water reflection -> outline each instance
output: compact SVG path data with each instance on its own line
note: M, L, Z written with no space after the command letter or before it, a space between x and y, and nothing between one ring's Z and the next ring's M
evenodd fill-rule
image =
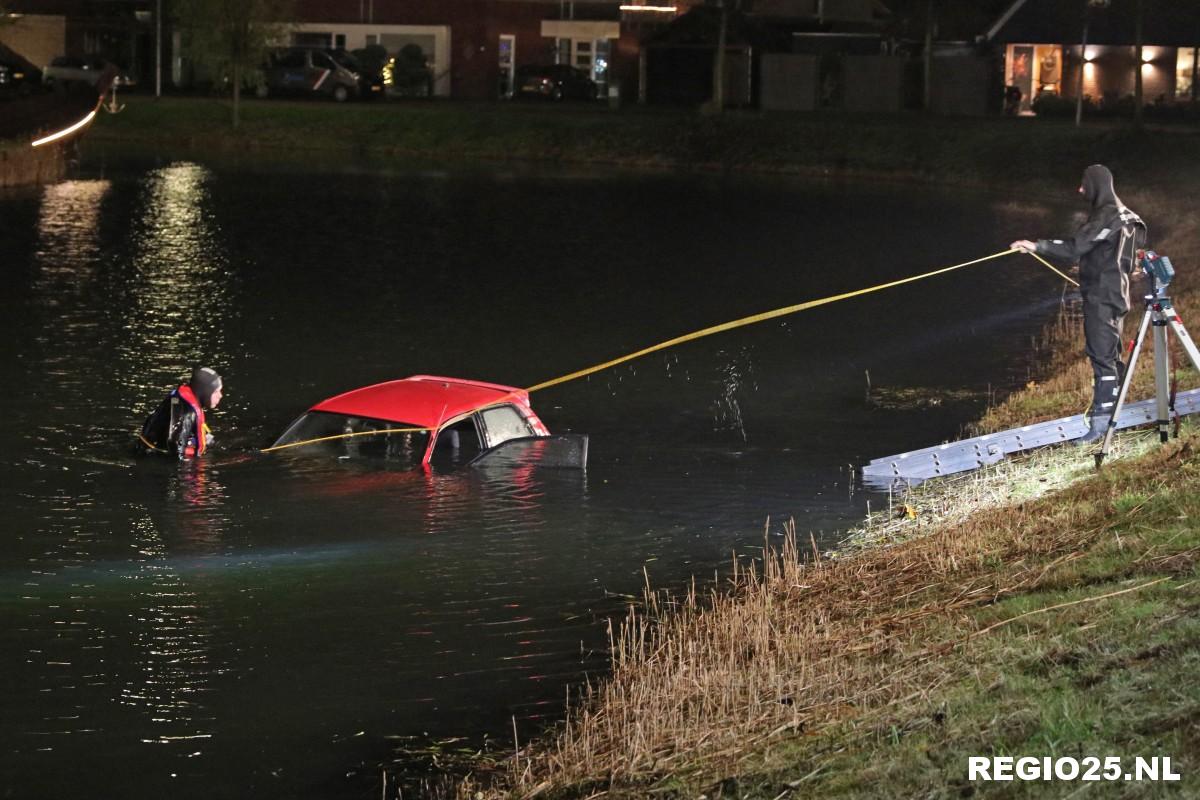
M85 292L91 288L88 283L96 269L96 260L101 248L100 227L102 204L112 185L108 180L74 180L48 186L43 190L38 222L38 243L35 253L40 269L38 297L47 304L56 305L63 296Z
M195 163L177 163L147 173L131 220L128 283L123 290L123 320L121 342L117 345L127 375L137 376L133 384L145 393L158 392L199 363L225 364L229 359L227 336L236 278L232 271L209 191L212 171Z
M228 669L212 658L213 627L206 617L206 602L168 561L168 549L156 524L148 517L135 522L132 532L137 552L126 575L127 591L138 609L133 614L129 643L135 651L131 668L124 676L117 701L141 712L150 724L140 728L142 742L154 745L213 738L214 718L204 699L214 680ZM189 743L189 753L196 751Z

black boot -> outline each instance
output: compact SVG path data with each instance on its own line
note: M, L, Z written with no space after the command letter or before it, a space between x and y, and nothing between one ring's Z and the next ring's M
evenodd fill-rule
M1094 443L1102 439L1106 433L1112 418L1112 414L1094 413L1090 419L1090 426L1088 432L1074 442L1079 445L1085 445Z

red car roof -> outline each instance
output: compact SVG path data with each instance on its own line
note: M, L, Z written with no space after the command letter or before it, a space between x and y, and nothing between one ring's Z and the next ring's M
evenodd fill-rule
M448 420L477 409L503 401L529 407L528 393L518 388L481 382L435 376L419 375L360 388L338 395L314 405L311 410L378 419L391 422L404 422L435 430Z

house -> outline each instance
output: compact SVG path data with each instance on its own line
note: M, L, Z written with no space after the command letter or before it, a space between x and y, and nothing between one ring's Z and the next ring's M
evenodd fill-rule
M1030 112L1038 98L1077 98L1080 93L1102 104L1115 104L1134 95L1137 73L1141 73L1144 104L1194 102L1197 98L1197 48L1200 44L1200 4L1195 0L1113 0L1106 4L1036 0L1015 0L984 35L1003 55L1004 84L1020 91L1020 111ZM1145 9L1140 25L1143 45L1140 61L1136 52L1139 7Z
M600 87L636 76L636 63L617 65L623 53L637 44L622 27L621 3L615 0L365 0L356 3L344 0L299 0L297 7L298 24L293 27L292 43L354 50L378 44L394 56L405 47L420 49L433 75L434 96L485 100L513 96L516 69L525 64L568 63L587 71Z
M358 0L296 0L297 22L292 29L291 44L322 46L354 50L376 45L395 57L404 47L422 54L433 76L433 96L490 101L514 96L516 71L524 65L569 64L587 72L603 97L611 89L630 97L638 95L639 83L645 78L639 70L641 41L701 0Z
M807 110L823 105L837 105L852 109L879 110L900 106L900 65L878 61L877 56L889 50L885 29L891 12L878 0L756 0L742 4L727 0L724 101L730 106L757 105L769 109ZM697 4L642 42L642 98L652 103L700 104L712 97L715 55L722 11L713 4Z
M294 21L285 44L354 49L377 45L394 57L403 49L420 54L433 76L432 95L486 101L513 95L516 69L527 64L568 63L588 72L602 90L619 86L631 96L637 93L640 42L699 0L368 0L296 0ZM23 16L18 25L6 26L0 38L37 63L46 63L55 55L100 55L141 78L143 85L153 85L157 33L154 16L160 0L11 0L7 6ZM189 76L181 34L170 25L171 0L161 0L165 22L162 42L165 85L186 86Z

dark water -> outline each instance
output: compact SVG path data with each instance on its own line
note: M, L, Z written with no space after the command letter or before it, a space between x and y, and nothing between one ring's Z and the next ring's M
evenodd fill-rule
M787 516L825 542L885 498L852 489L848 465L950 437L997 392L1025 382L1028 339L1059 303L1060 282L1027 259L1010 258L683 346L534 396L534 406L551 429L592 434L588 472L413 474L339 460L253 455L309 404L344 389L414 373L444 374L526 386L707 325L981 256L1062 221L1063 210L923 190L704 176L405 172L359 169L268 170L183 163L89 167L80 180L0 196L0 256L6 287L0 428L0 609L0 779L5 796L216 797L378 797L378 765L401 737L467 735L509 740L514 716L524 737L559 713L567 686L604 667L602 619L649 579L666 587L726 565L732 553L753 554ZM148 409L198 361L223 372L227 397L213 417L219 446L204 463L186 466L129 456L130 435ZM864 372L884 391L918 388L931 403L867 405Z

